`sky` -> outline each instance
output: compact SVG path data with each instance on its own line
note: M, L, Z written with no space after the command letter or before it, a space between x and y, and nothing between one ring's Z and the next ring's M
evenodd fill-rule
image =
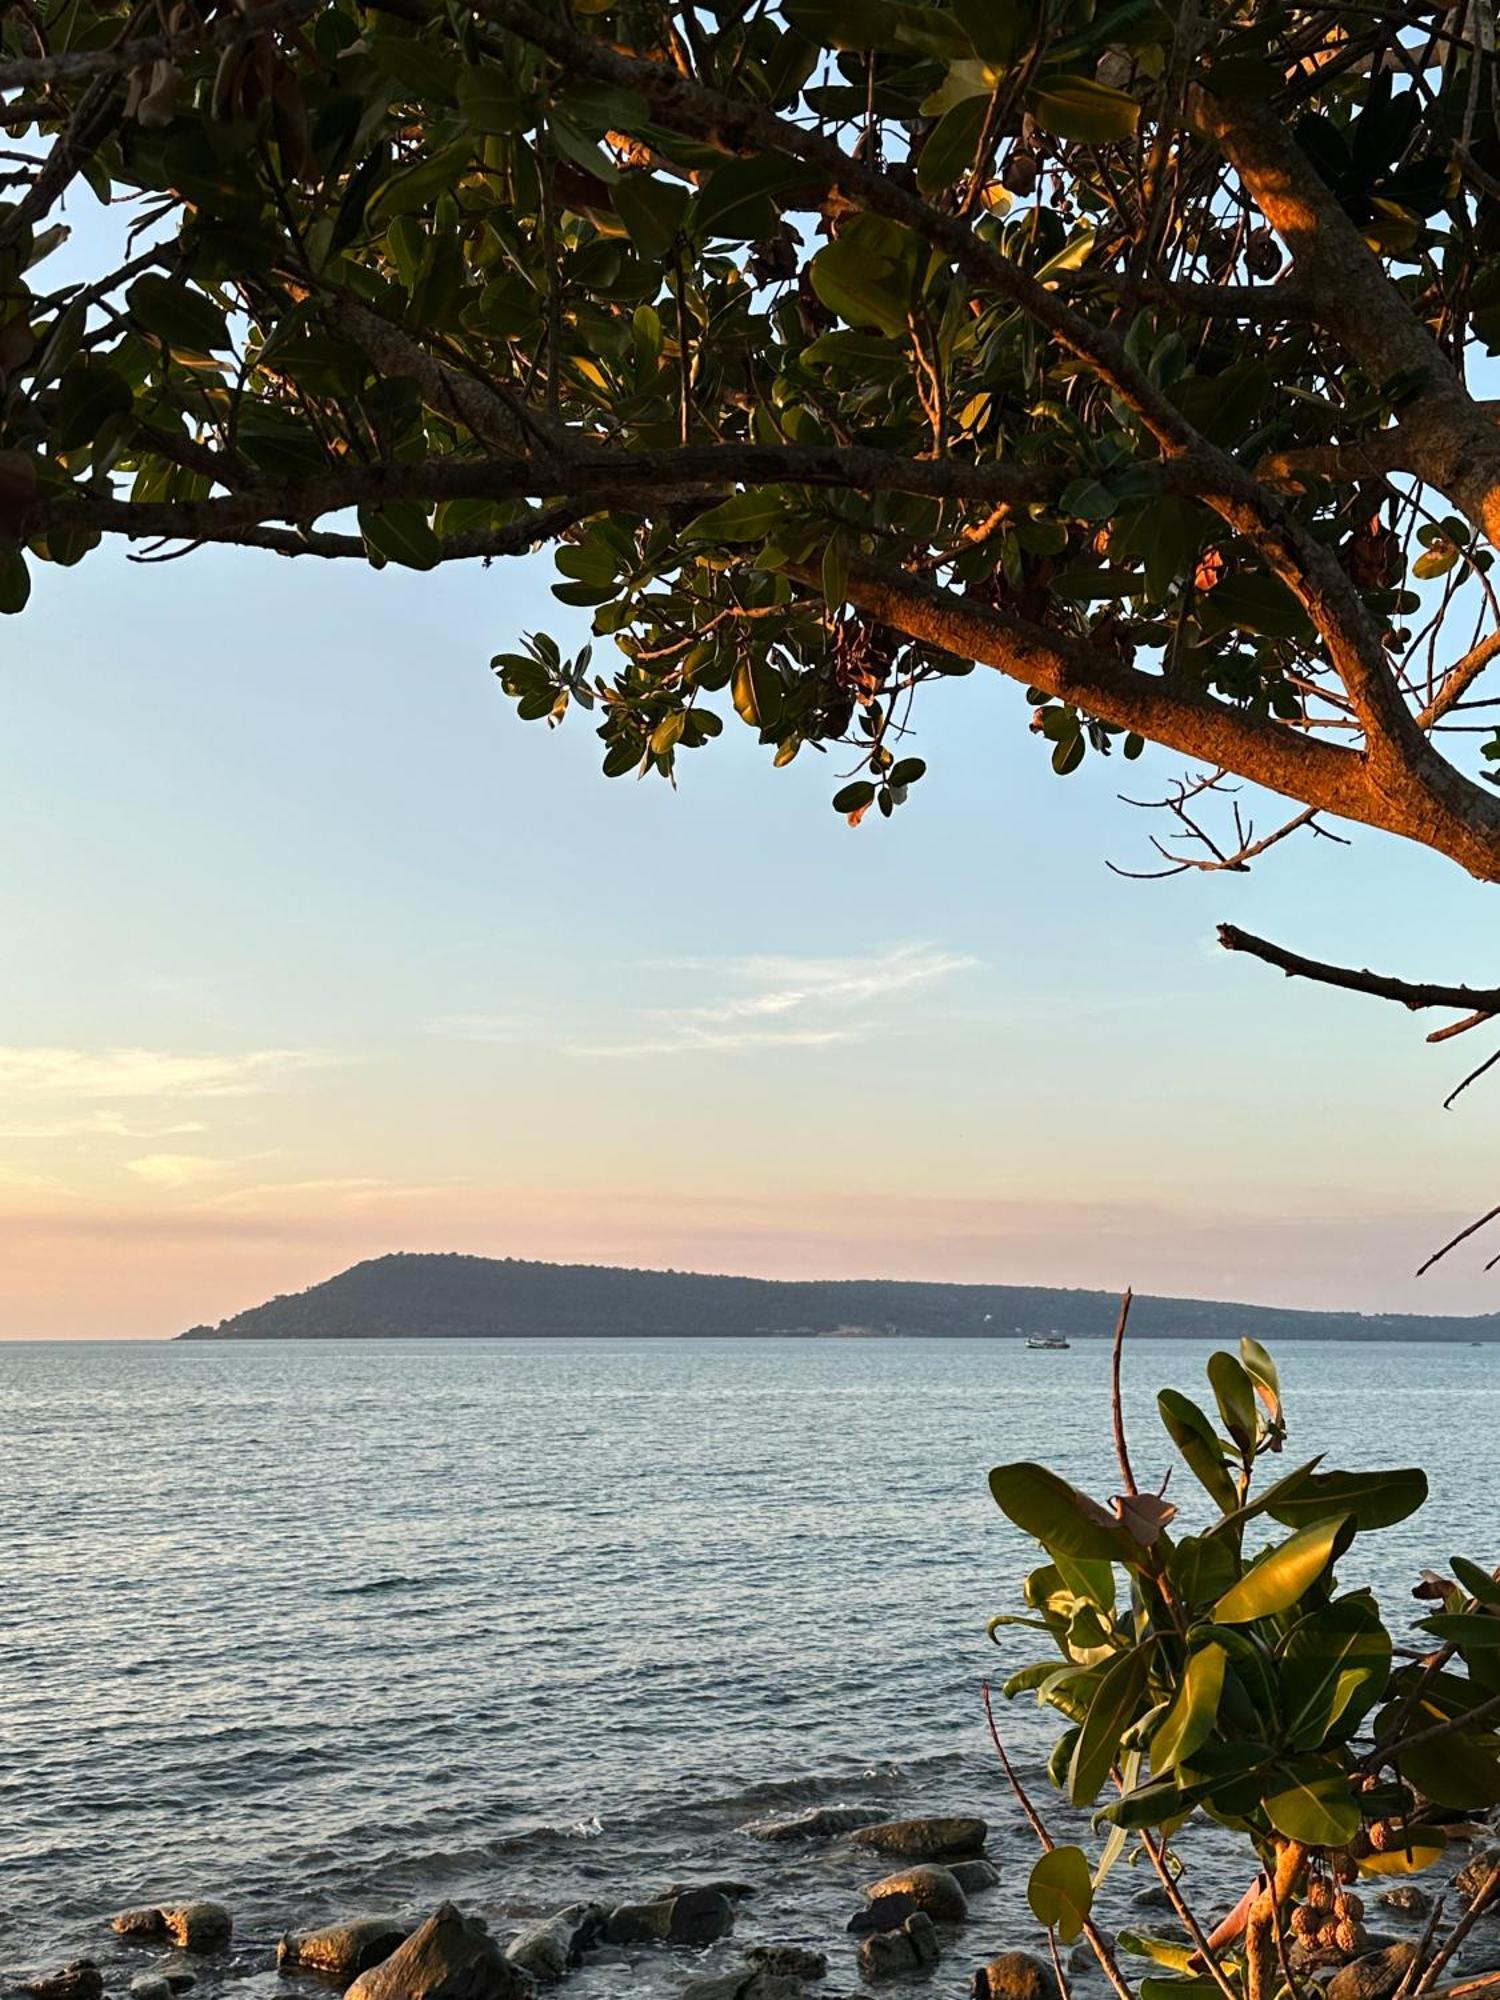
M37 565L31 607L0 630L0 925L0 1336L161 1337L320 1280L362 1257L408 1248L740 1272L1057 1283L1372 1310L1491 1310L1500 1286L1475 1253L1413 1279L1420 1258L1499 1195L1486 1087L1440 1108L1482 1038L1429 1049L1417 1016L1285 979L1213 942L1222 918L1316 954L1425 977L1490 978L1494 898L1447 863L1374 834L1284 845L1249 875L1126 882L1105 865L1149 866L1148 817L1118 802L1118 788L1146 796L1178 767L1165 755L1053 777L1018 688L985 671L929 691L915 717L929 774L896 817L850 830L829 806L838 764L809 752L780 772L733 717L721 741L681 759L679 788L603 778L587 717L550 732L518 721L487 663L537 626L577 640L582 616L552 601L546 560L418 575L228 551L147 567L103 550L72 571Z

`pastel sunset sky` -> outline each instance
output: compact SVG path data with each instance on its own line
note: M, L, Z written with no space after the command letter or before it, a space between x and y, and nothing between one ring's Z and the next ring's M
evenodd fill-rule
M1486 977L1494 902L1449 865L1374 835L1285 846L1254 874L1129 883L1104 864L1149 865L1150 818L1117 802L1118 788L1146 796L1176 768L1165 756L1053 778L1018 689L985 672L929 694L916 719L930 774L898 817L850 831L829 807L836 766L809 752L778 773L742 727L683 761L680 790L602 778L586 717L553 734L518 722L487 669L490 655L537 626L578 638L580 616L551 601L547 563L416 576L241 554L142 566L103 552L70 573L39 566L31 609L4 630L0 902L7 945L0 1036L0 1333L13 1337L170 1335L391 1248L444 1249L761 1273L914 1276L1080 1284L1371 1309L1489 1310L1500 1291L1475 1255L1413 1281L1420 1256L1497 1196L1485 1087L1440 1109L1481 1038L1429 1050L1414 1016L1284 980L1212 943L1222 917L1305 950L1420 975Z

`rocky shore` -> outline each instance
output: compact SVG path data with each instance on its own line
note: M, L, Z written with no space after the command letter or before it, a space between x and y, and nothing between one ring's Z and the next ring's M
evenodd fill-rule
M611 1989L632 1979L645 1954L670 1962L676 2000L862 2000L905 1982L941 1980L942 1991L976 2000L1065 2000L1053 1964L1033 1950L978 1951L967 1946L974 1900L1001 1886L1001 1872L987 1852L989 1827L974 1815L940 1814L889 1820L855 1808L822 1806L743 1828L752 1839L778 1849L900 1864L867 1881L842 1933L821 1939L761 1937L731 1958L723 1950L757 1887L740 1879L679 1881L635 1902L580 1900L538 1916L506 1937L495 1936L483 1915L447 1899L423 1915L362 1914L281 1935L272 1952L256 1951L233 1960L233 1979L269 1976L286 1991L356 2000L535 2000L582 1969L619 1969ZM231 1911L215 1901L189 1900L130 1908L106 1920L118 1940L153 1961L139 1971L85 1957L52 1972L0 1981L0 1994L23 2000L177 2000L195 1987L224 1986L236 1929ZM1375 1890L1382 1915L1406 1936L1370 1934L1368 1948L1350 1962L1326 1953L1304 1958L1302 1969L1323 1983L1327 2000L1392 2000L1415 1949L1414 1936L1431 1910L1431 1892L1413 1882ZM1477 1846L1446 1888L1458 1907L1472 1900L1500 1862L1500 1848ZM1461 1964L1469 1977L1500 1967L1500 1925L1481 1925ZM1166 1897L1155 1885L1125 1898L1132 1918L1146 1931ZM1067 1962L1068 1985L1092 1982L1097 1972L1088 1945L1079 1944Z

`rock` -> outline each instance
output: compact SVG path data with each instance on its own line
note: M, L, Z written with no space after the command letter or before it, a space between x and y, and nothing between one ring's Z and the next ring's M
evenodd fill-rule
M578 1902L534 1924L513 1938L506 1948L506 1958L526 1971L541 1984L560 1982L567 1972L582 1963L583 1955L602 1938L608 1913L602 1905Z
M676 2000L804 2000L804 1989L800 1980L793 1975L775 1973L762 1969L746 1967L736 1972L690 1982L679 1993Z
M94 1961L85 1959L70 1963L59 1971L27 1984L23 1989L37 2000L102 2000L104 1985L102 1973Z
M968 1816L920 1816L897 1821L862 1825L853 1831L853 1840L856 1845L915 1860L940 1859L975 1856L983 1849L988 1830L985 1820Z
M221 1905L204 1900L184 1904L132 1909L113 1918L112 1927L118 1933L132 1938L154 1940L165 1938L178 1947L196 1952L208 1952L220 1949L227 1944L232 1933L233 1921L230 1912Z
M158 1974L141 1974L131 1980L129 1991L134 2000L173 2000L173 1989L165 1976Z
M1033 1954L1017 1951L1001 1954L975 1972L972 1986L973 2000L1062 2000L1053 1970Z
M1134 1893L1130 1900L1133 1907L1150 1910L1167 1909L1171 1907L1165 1888L1159 1883L1153 1883Z
M756 1894L755 1886L732 1879L716 1879L695 1884L675 1883L668 1885L660 1894L660 1899L673 1899L693 1892L698 1889L710 1889L726 1897L734 1904L752 1897Z
M966 1920L968 1913L967 1899L953 1875L943 1866L921 1865L890 1876L872 1886L867 1892L872 1901L888 1896L909 1896L917 1908L936 1922L960 1923Z
M664 1943L690 1945L708 1944L728 1934L734 1927L734 1907L728 1897L713 1889L698 1888L672 1898L663 1898L649 1903L620 1905L610 1914L602 1930L605 1941L612 1944Z
M1412 1941L1401 1941L1382 1950L1366 1953L1336 1971L1325 1990L1329 2000L1390 2000L1418 1949Z
M1378 1899L1382 1907L1403 1915L1414 1917L1424 1917L1430 1912L1432 1898L1428 1892L1415 1883L1402 1883L1382 1892Z
M1071 1949L1068 1960L1068 1969L1072 1972L1080 1975L1094 1972L1100 1968L1092 1947L1087 1939L1080 1939ZM1107 1944L1113 1945L1114 1939L1111 1933L1101 1931L1101 1935Z
M534 1989L529 1974L508 1961L479 1921L465 1916L452 1902L443 1902L428 1920L384 1961L361 1974L349 1988L344 2000L526 2000Z
M948 1870L967 1896L998 1886L1000 1881L999 1871L987 1858L980 1857L966 1860L958 1859L946 1863Z
M746 1962L768 1973L808 1981L819 1981L827 1975L828 1963L826 1954L793 1944L754 1945L746 1953Z
M900 1929L917 1908L915 1898L907 1892L873 1895L868 1904L850 1919L846 1929L852 1933L884 1932Z
M866 1809L846 1807L817 1807L785 1820L753 1823L744 1829L754 1837L764 1841L781 1842L803 1839L828 1838L872 1825L879 1815Z
M912 1977L937 1965L941 1955L935 1929L930 1918L918 1910L910 1916L899 1930L875 1932L865 1938L859 1947L859 1964L862 1975L872 1981Z
M117 1933L126 1937L155 1940L165 1936L165 1925L163 1912L159 1907L129 1909L112 1918L112 1929Z
M1500 1849L1492 1847L1474 1856L1457 1876L1454 1884L1467 1903L1471 1903L1489 1880L1500 1860ZM1487 1912L1500 1913L1500 1894L1497 1894L1486 1907Z
M307 1970L327 1975L347 1984L388 1957L410 1936L410 1927L391 1917L365 1915L306 1932L285 1934L277 1943L277 1966L285 1970Z

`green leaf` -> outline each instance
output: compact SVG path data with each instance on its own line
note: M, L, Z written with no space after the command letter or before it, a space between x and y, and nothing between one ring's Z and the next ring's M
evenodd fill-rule
M1163 1389L1158 1396L1158 1408L1163 1424L1189 1467L1223 1514L1235 1510L1238 1497L1236 1486L1227 1469L1224 1448L1206 1414L1188 1397L1173 1389Z
M1092 1804L1121 1753L1121 1738L1138 1713L1147 1685L1153 1646L1149 1641L1114 1660L1103 1673L1095 1689L1070 1762L1068 1777L1068 1797L1074 1805Z
M1449 1559L1454 1576L1469 1594L1481 1603L1500 1607L1500 1582L1489 1571L1465 1558L1454 1556Z
M133 402L127 381L103 362L89 361L71 366L62 378L51 428L51 442L58 451L70 451L92 442L108 421L128 413Z
M1279 1422L1282 1414L1281 1396L1278 1371L1269 1353L1261 1343L1247 1335L1240 1339L1240 1356L1241 1362L1272 1422Z
M1240 1362L1230 1353L1219 1351L1211 1355L1207 1364L1207 1371L1222 1421L1247 1459L1253 1450L1258 1429L1254 1383Z
M731 161L715 170L692 207L692 225L696 237L747 240L769 234L777 221L779 210L776 198L808 185L809 170L799 163L770 153Z
M613 191L614 208L641 257L651 262L659 262L667 257L683 225L689 198L685 188L641 172L632 172L622 176Z
M865 810L873 801L876 788L871 781L862 780L851 782L836 793L832 801L834 811L846 815Z
M29 571L24 557L18 549L0 549L0 615L14 615L24 610L30 595L31 585Z
M1119 1947L1133 1956L1142 1957L1171 1971L1185 1972L1191 1964L1194 1955L1193 1946L1129 1929L1118 1932L1117 1941Z
M1139 1565L1143 1553L1139 1544L1107 1510L1040 1464L1022 1462L995 1467L988 1477L993 1499L1012 1522L1050 1551L1085 1560Z
M1071 1944L1079 1935L1092 1907L1093 1885L1088 1859L1077 1846L1059 1846L1042 1855L1034 1866L1029 1879L1027 1894L1030 1907L1038 1922L1055 1931L1061 1944Z
M1337 1724L1344 1739L1384 1694L1392 1659L1392 1642L1370 1598L1355 1595L1338 1600L1303 1620L1289 1636L1280 1664L1281 1708L1285 1733L1294 1749L1319 1749Z
M918 186L925 193L933 193L951 186L972 167L976 158L990 92L983 88L983 94L966 96L946 109L924 143L916 167Z
M767 487L742 491L695 518L683 531L684 536L699 540L725 541L733 543L759 541L783 522L788 511L787 499L781 488Z
M1353 1798L1347 1773L1339 1767L1309 1760L1305 1763L1282 1767L1281 1776L1289 1782L1266 1798L1263 1807L1274 1828L1291 1839L1316 1847L1344 1846L1358 1830L1362 1816Z
M1441 1613L1433 1614L1418 1621L1423 1629L1465 1651L1488 1651L1500 1647L1500 1618L1475 1611L1471 1613Z
M1291 591L1276 577L1266 574L1234 572L1224 576L1210 592L1200 594L1197 605L1197 619L1205 633L1215 634L1232 626L1263 636L1275 638L1297 638L1309 631L1308 615Z
M1215 1727L1227 1660L1224 1648L1213 1641L1190 1654L1175 1702L1150 1741L1152 1776L1165 1776L1207 1742Z
M422 571L433 569L441 559L441 546L428 521L426 509L416 503L400 503L381 506L361 506L358 510L359 525L369 553L402 566Z
M1141 106L1125 93L1083 76L1059 76L1037 85L1028 94L1028 105L1038 124L1054 135L1095 145L1103 145L1128 140L1135 133Z
M212 300L180 281L149 272L136 279L126 295L130 315L140 327L170 347L199 355L226 349L231 345L226 315Z
M466 67L458 74L457 95L459 110L470 130L484 134L504 134L527 129L536 120L537 102L521 92L505 70L491 62Z
M1415 1467L1378 1472L1308 1474L1286 1496L1266 1505L1271 1494L1262 1496L1263 1510L1285 1526L1301 1526L1336 1512L1350 1515L1359 1531L1366 1532L1394 1525L1407 1518L1425 1503L1429 1484L1424 1470Z
M1215 1606L1215 1621L1234 1626L1289 1610L1319 1578L1331 1560L1349 1521L1345 1515L1307 1527L1261 1557Z
M928 252L917 236L902 225L862 213L845 222L838 236L815 256L810 267L813 287L820 301L855 327L872 326L893 337L904 336L920 280L928 265Z
M1447 1735L1399 1751L1401 1776L1439 1806L1473 1812L1500 1804L1500 1739L1487 1732L1454 1730ZM1420 1713L1418 1729L1432 1719Z

